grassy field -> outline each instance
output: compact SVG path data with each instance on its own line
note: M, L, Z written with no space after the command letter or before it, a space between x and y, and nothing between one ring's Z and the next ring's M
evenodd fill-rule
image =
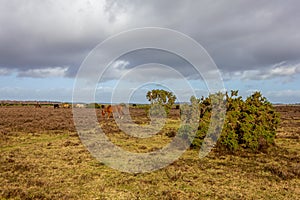
M36 108L27 106L16 106L14 107L0 107L0 150L1 154L0 163L0 199L188 199L299 199L300 193L299 187L300 183L300 106L279 106L275 108L281 113L282 120L276 139L276 146L263 153L253 154L244 152L237 155L224 155L220 152L213 151L203 159L199 159L197 150L188 150L176 161L167 167L150 173L132 174L121 172L110 168L93 158L80 141L74 126L71 109ZM176 133L179 122L179 111L174 109L163 130L153 137L146 139L138 139L127 135L118 129L112 119L108 120L101 119L98 109L99 122L103 130L112 141L126 150L134 152L149 152L162 147L171 140L170 136ZM149 120L144 109L132 109L130 113L137 124L147 124Z

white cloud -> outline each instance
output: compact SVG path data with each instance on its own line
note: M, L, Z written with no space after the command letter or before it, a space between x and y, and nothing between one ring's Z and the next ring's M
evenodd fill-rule
M298 65L286 66L281 66L273 68L270 71L270 77L273 76L290 76L294 75L298 73L300 73L300 64L296 64Z
M107 70L105 74L105 79L117 79L123 74L128 72L130 70L125 68L129 65L129 61L122 60L118 60L114 62L109 66L108 66Z
M286 89L288 90L271 91L266 92L265 95L269 100L270 98L271 102L275 102L282 103L280 102L291 103L300 103L300 90L294 90Z
M68 67L51 67L53 68L48 67L50 68L34 69L29 69L25 71L20 71L18 74L19 77L31 77L38 78L55 77L64 77L68 69Z
M295 75L300 74L300 63L294 64L287 64L284 62L280 62L268 68L251 70L248 70L223 73L224 79L227 80L233 79L248 80L263 80L272 79L278 77L284 78L281 80L292 80L292 79Z
M13 72L13 70L6 68L0 68L0 76L9 75Z

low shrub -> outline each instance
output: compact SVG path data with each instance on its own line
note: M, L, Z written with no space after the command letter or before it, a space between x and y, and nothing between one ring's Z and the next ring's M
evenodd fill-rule
M215 136L217 140L217 130L218 131L222 128L221 134L216 143L216 148L219 150L232 152L245 149L255 152L262 151L274 144L275 134L280 121L279 116L275 111L271 103L259 92L255 92L244 100L238 95L238 91L231 91L230 95L226 92L225 94L217 92L218 98L213 98L214 94L206 98L202 97L196 101L194 96L192 104L199 104L200 116L199 126L195 137L192 142L192 147L197 148L201 146L210 126L215 126L211 124L212 110L212 106L218 105L214 102L216 99L225 101L226 109L226 115L223 127L213 127L216 132L211 134L210 137ZM187 112L188 108L182 107L187 109L182 112ZM214 117L218 116L218 113L213 116Z

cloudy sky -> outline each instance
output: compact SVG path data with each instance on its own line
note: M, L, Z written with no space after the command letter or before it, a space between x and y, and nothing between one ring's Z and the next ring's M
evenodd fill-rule
M146 1L122 0L118 1L84 0L77 1L71 0L58 1L46 0L42 1L36 0L0 0L0 100L45 100L72 101L73 87L80 68L97 46L109 38L129 30L146 27L159 27L176 31L186 35L200 44L215 63L222 77L225 89L230 90L239 90L241 95L246 96L257 90L261 91L272 103L300 103L300 34L300 1L296 0L268 0L254 1L226 0L212 1L208 0L194 1L168 0ZM109 66L103 66L100 56L119 49L118 45L114 45L99 53L97 67L106 71L96 86L96 102L110 101L111 93L116 90L116 85L121 85L117 91L122 97L122 88L131 88L129 100L133 102L145 102L145 92L150 89L158 87L176 91L183 101L191 95L182 83L183 79L189 83L198 96L209 93L202 76L198 76L192 65L184 58L170 52L154 49L142 49L129 52L113 60ZM85 75L86 83L94 76L95 72L91 71ZM163 42L169 39L162 35L155 40ZM82 95L91 90L82 87Z

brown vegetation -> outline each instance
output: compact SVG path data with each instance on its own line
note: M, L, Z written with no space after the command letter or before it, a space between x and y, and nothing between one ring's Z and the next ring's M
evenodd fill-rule
M0 150L1 154L0 163L0 199L183 199L187 198L192 199L297 199L300 195L299 187L300 181L300 147L299 143L300 129L300 106L276 106L276 110L281 113L281 122L276 139L276 145L263 153L253 154L245 152L238 155L225 155L220 152L212 152L203 159L199 159L197 150L188 150L180 158L168 167L154 172L142 174L127 174L110 168L93 158L82 144L77 135L72 117L72 109L53 109L53 107L44 107L37 109L32 106L13 106L9 107L0 107ZM97 113L101 127L114 143L129 151L138 152L147 152L163 146L169 142L172 136L176 133L178 128L179 110L172 109L166 127L151 139L140 139L129 136L124 133L117 127L112 118L108 120L101 117L101 110L97 109ZM132 108L130 114L134 121L141 125L146 124L150 121L144 109Z

